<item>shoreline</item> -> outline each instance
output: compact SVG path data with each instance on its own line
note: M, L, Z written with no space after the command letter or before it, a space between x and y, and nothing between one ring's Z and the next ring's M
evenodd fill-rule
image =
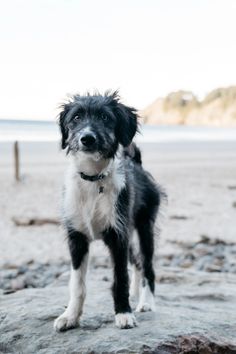
M175 125L156 125L140 124L140 133L137 134L135 140L139 143L173 142L196 141L236 141L236 127L193 126ZM60 136L58 124L56 122L30 121L0 121L0 143L7 142L21 141L22 142L38 142L42 141L47 142L56 142L60 140Z

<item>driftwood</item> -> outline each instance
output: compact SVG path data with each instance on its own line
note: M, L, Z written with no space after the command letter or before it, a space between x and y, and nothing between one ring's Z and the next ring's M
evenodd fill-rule
M183 215L172 215L171 214L170 219L179 220L186 220L189 218L187 216Z
M16 226L41 226L45 224L50 224L59 225L60 223L58 220L50 218L22 218L12 217L12 220Z

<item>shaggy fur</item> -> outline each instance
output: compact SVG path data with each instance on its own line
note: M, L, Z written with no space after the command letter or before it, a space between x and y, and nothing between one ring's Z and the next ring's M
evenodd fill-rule
M154 225L161 199L162 193L149 173L143 170L140 150L131 142L138 129L136 109L121 104L117 92L111 93L80 96L76 95L67 103L63 105L59 120L62 138L61 149L66 149L70 159L70 165L66 176L63 207L63 218L68 237L69 248L72 260L70 286L70 297L69 304L65 312L56 320L54 325L56 330L61 331L77 326L82 313L86 290L85 280L88 260L89 244L92 240L101 238L110 250L114 266L114 274L113 293L116 325L120 328L130 328L136 326L136 319L132 312L129 301L128 257L132 263L134 272L132 277L130 293L135 297L142 288L136 311L147 311L155 309L154 298L155 276L152 262L154 249ZM133 253L131 239L135 230L137 234L140 246L140 259Z

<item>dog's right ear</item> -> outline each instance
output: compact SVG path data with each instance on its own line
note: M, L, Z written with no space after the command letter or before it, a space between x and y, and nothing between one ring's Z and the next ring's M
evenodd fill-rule
M61 133L61 148L64 149L67 147L68 143L67 144L68 134L68 127L67 129L65 120L66 116L69 111L69 109L68 104L65 104L61 106L63 110L61 112L59 115L59 125Z
M116 131L118 140L124 147L126 147L131 144L132 140L138 129L137 116L137 112L134 108L126 106L119 102L118 103L115 112L116 115L118 119Z

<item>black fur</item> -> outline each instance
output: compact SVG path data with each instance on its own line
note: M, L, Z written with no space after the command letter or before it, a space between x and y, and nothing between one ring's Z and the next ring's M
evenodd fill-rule
M152 263L154 250L154 225L157 213L160 205L161 199L161 191L157 187L154 181L151 176L147 172L143 170L142 166L136 164L134 166L135 182L135 186L136 194L135 192L134 215L134 224L138 234L140 246L141 257L144 275L147 280L151 290L154 294L155 282L155 276ZM142 188L138 188L138 186L142 186Z
M88 240L86 236L80 232L69 227L68 226L67 232L68 238L68 242L70 254L71 255L72 265L74 269L78 269L80 266L83 260L84 256L88 253L89 247L89 245Z
M129 147L125 148L123 153L125 157L130 158L135 162L138 164L142 165L141 151L140 150L135 144L130 144Z
M123 230L116 231L112 228L105 230L103 234L103 238L105 243L109 248L113 260L114 266L114 275L113 294L115 309L115 313L119 313L132 312L129 303L129 290L128 271L127 266L128 262L129 220L129 213L130 197L128 185L120 192L117 202L117 212L123 220Z
M114 266L114 281L112 289L114 301L115 313L124 313L131 312L131 308L129 302L129 292L128 269L127 267L128 263L128 239L127 234L125 239L121 241L121 237L124 237L124 235L120 235L117 231L112 228L110 228L103 233L103 238L105 243L109 248L113 260Z

